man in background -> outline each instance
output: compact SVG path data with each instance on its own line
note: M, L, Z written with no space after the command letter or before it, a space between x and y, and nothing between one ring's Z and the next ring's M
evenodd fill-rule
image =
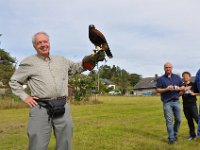
M156 87L156 91L161 94L161 99L163 103L163 107L164 115L166 121L166 125L168 134L168 144L174 144L176 140L177 142L178 131L180 126L181 120L181 107L179 99L179 92L184 89L183 83L180 77L180 76L177 75L172 73L173 66L172 65L170 62L168 62L164 64L164 68L165 74L159 78L158 78ZM174 122L173 119L173 114L174 116Z
M183 108L184 114L187 120L189 128L189 138L188 136L187 140L192 140L196 139L196 133L195 129L194 120L198 125L198 110L196 102L197 100L196 95L198 95L198 90L195 83L191 82L191 74L188 72L186 71L182 73L182 76L184 84L184 91L181 91L180 94L182 95L183 103Z

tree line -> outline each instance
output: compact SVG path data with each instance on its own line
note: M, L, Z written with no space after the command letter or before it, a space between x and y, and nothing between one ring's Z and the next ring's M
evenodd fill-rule
M141 79L141 75L134 73L130 73L124 69L122 69L118 66L112 65L114 66L102 65L104 66L100 66L98 70L91 71L89 74L89 76L93 79L94 83L97 79L95 79L99 76L100 79L107 79L115 83L116 85L116 90L122 92L120 93L124 94L131 91L134 85ZM101 92L103 89L100 88ZM101 80L100 81L101 83Z
M0 48L0 81L3 85L8 86L8 82L10 78L15 70L15 67L16 59L10 56L10 54L3 49Z

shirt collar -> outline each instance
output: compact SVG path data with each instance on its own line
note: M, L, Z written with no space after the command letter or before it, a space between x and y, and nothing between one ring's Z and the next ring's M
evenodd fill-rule
M45 59L42 55L36 54L37 57L45 61L51 61L52 59L51 55L49 53L49 60L45 60Z
M163 75L168 78L169 78L169 76L166 74ZM173 76L173 72L170 77L171 78Z

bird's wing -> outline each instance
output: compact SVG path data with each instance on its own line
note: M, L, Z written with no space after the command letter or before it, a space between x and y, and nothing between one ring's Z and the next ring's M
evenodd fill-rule
M102 32L98 31L100 30L95 29L94 31L96 35L97 36L99 41L103 43L100 44L106 43L107 42L105 37Z

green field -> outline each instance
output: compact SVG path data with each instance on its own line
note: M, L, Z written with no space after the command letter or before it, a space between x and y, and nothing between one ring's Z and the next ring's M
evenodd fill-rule
M184 114L179 134L178 141L175 145L167 145L167 136L164 118L162 108L162 104L159 97L123 97L109 96L105 97L97 97L103 103L94 105L90 104L84 105L71 105L71 109L74 127L73 142L73 150L172 150L195 150L200 149L200 140L190 141L185 140L188 135L188 126ZM27 144L26 127L28 116L28 108L23 108L21 109L0 110L0 150L22 150L27 149ZM52 136L49 148L50 150L54 149L55 140Z

